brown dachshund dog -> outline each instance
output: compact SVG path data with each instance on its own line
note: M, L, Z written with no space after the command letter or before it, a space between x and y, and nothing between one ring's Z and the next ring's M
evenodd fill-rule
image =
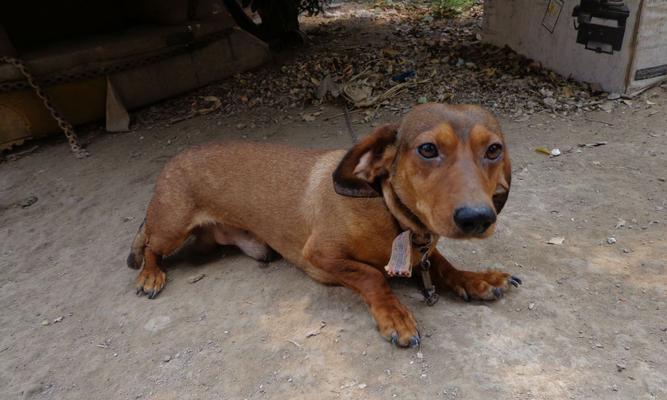
M415 319L388 286L385 266L392 257L392 243L402 231L410 231L414 244L431 237L425 257L430 261L433 282L438 290L449 289L465 299L494 300L510 288L521 283L519 279L500 271L467 272L456 269L434 248L439 236L454 238L486 238L494 232L496 217L505 204L510 188L510 159L499 124L491 114L480 107L469 105L426 104L415 107L398 125L386 125L378 128L348 151L303 150L276 145L253 143L222 143L193 148L177 155L167 164L159 177L145 219L134 240L127 264L132 268L143 267L137 278L137 293L153 298L163 289L167 277L160 267L162 259L178 250L190 235L208 232L220 245L234 245L254 259L267 260L275 251L319 282L345 286L357 292L368 306L383 337L401 346L416 346L420 339ZM418 254L410 263L416 266L421 258ZM411 254L418 250L412 245Z

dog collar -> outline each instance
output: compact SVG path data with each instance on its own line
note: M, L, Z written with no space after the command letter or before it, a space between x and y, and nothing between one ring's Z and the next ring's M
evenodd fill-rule
M381 193L386 206L396 222L399 228L399 232L407 230L411 231L415 237L412 240L414 244L418 246L432 241L433 234L420 219L400 198L398 194L387 180L381 181Z

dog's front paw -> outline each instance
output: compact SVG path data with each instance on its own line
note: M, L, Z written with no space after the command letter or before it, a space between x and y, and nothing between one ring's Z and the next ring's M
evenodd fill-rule
M137 295L141 295L145 294L150 299L155 299L166 284L166 274L162 271L158 269L148 269L144 268L139 274L136 279L136 291Z
M374 307L372 311L377 322L379 331L384 338L393 344L403 347L416 347L420 342L420 336L418 331L416 322L408 309L400 303Z
M490 270L481 272L459 271L455 277L450 277L448 286L456 293L466 301L473 299L482 300L493 300L500 299L512 286L517 287L522 284L522 280L505 272Z

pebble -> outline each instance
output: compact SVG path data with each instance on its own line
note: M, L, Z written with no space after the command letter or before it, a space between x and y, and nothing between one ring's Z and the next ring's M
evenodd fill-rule
M365 389L367 386L367 384L363 383L362 383L358 385L358 388L361 389Z
M172 359L170 355L165 355L162 359L162 360L164 363L168 363Z
M547 244L556 245L562 245L565 239L564 237L553 237L547 241Z
M608 238L607 239L607 243L611 245L615 244L617 241L614 237L610 237Z
M535 303L531 302L530 304L529 302L528 308L529 310L533 310L535 307Z
M46 319L42 321L41 324L41 325L46 326L50 325L50 321L47 319Z
M24 199L17 203L17 205L23 208L27 208L31 206L37 202L38 200L39 199L35 196L31 196Z
M607 97L608 100L616 100L621 98L621 95L618 93L610 93Z
M616 367L618 372L621 372L626 369L626 365L624 363L620 362L616 364Z

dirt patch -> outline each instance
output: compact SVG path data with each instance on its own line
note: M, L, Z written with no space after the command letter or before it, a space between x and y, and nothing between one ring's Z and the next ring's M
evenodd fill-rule
M319 285L284 260L263 265L228 248L205 254L193 250L170 261L169 284L155 301L135 296L133 282L136 272L124 266L130 243L144 213L156 176L168 158L188 146L213 140L247 140L281 142L303 147L344 148L351 144L343 121L340 108L325 105L315 121L305 121L300 116L321 111L316 107L276 113L261 107L233 115L213 114L172 124L163 121L125 134L87 134L92 158L75 160L64 143L40 143L40 148L18 160L0 164L0 374L0 398L61 399L219 399L300 398L501 399L667 399L667 295L667 212L667 92L659 87L628 103L618 103L611 112L589 111L574 115L535 113L519 121L507 114L500 115L514 163L512 192L493 238L483 241L442 241L439 248L457 266L474 270L490 267L503 268L523 278L524 285L495 303L467 303L447 294L433 307L426 307L416 286L397 279L391 284L418 320L424 337L422 351L395 349L381 339L363 302L347 289ZM356 121L353 128L361 134L370 133L371 125L400 118L387 109L370 122ZM541 146L560 149L562 155L551 158L534 150ZM561 245L546 244L552 237L564 237ZM596 148L578 145L606 141Z

